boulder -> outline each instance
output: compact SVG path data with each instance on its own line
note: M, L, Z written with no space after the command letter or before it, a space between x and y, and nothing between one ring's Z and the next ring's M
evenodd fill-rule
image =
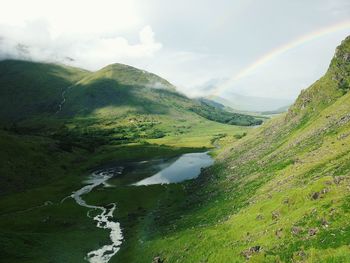
M280 213L277 211L273 211L272 214L272 219L274 220L278 220L280 217Z
M311 236L315 236L318 232L318 228L313 228L309 229L308 233L310 237Z
M153 258L152 263L164 263L165 262L164 259L163 259L159 256L157 256Z
M241 255L245 257L247 260L251 258L253 255L260 252L262 248L260 247L262 246L256 245L258 246L254 246L247 249L241 252Z
M301 227L297 226L293 226L291 230L291 231L293 235L297 235L301 233L303 230Z

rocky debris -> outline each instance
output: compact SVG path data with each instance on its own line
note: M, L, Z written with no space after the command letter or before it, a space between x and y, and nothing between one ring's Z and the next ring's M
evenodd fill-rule
M304 261L307 257L306 253L304 252L306 251L301 250L299 251L295 254L298 259ZM299 262L298 260L297 262Z
M263 220L264 218L265 217L261 214L259 214L256 216L256 220Z
M344 179L345 181L345 176L335 176L333 180L335 184L339 185Z
M323 183L326 185L332 185L334 183L332 181L328 180Z
M253 255L258 253L262 250L261 246L257 245L258 246L249 247L251 248L244 250L242 253L241 251L241 255L245 257L247 260L251 258Z
M283 204L289 204L290 202L289 198L285 198L283 201Z
M311 198L312 200L316 200L323 197L326 194L330 191L330 189L326 187L326 188L323 189L319 192L314 192L311 194Z
M329 188L325 188L321 190L320 193L322 195L323 195L329 192L331 190Z
M308 233L310 237L311 236L315 236L318 232L318 228L313 228L309 229Z
M303 230L301 227L297 226L293 226L291 230L291 232L293 235L297 235L301 233Z
M321 225L325 228L327 228L329 225L328 221L324 218L321 218Z
M344 133L340 135L336 138L339 140L342 140L346 138L350 135L350 133Z
M276 230L275 233L276 237L280 239L282 238L283 234L283 228L280 228Z
M350 62L350 53L347 53L343 54L342 58L344 62Z
M164 259L163 259L159 256L157 256L153 258L152 263L164 263L165 262Z
M332 216L336 213L336 209L335 208L331 208L330 210L330 214L329 212L330 216Z
M338 126L342 126L346 124L350 121L350 114L348 114L344 116L340 118L340 119L337 123Z
M278 220L280 217L280 213L277 211L273 211L272 214L272 219L274 220Z
M311 194L311 198L312 200L316 200L319 199L320 195L320 193L319 192L315 192Z

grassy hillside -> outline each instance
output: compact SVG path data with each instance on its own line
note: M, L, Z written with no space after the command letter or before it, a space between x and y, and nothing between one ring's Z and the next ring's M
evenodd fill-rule
M0 131L1 160L0 173L1 198L0 203L0 253L7 262L83 262L87 252L108 242L108 233L96 227L86 215L87 210L76 205L72 199L61 202L63 198L80 187L85 175L98 166L113 161L123 162L159 158L171 158L185 152L202 151L214 145L225 146L213 152L217 159L216 164L203 172L197 180L176 184L135 187L129 184L155 173L154 170L129 171L126 176L109 181L116 187L98 189L85 196L87 203L102 205L116 202L119 208L115 216L121 223L125 238L122 248L110 262L246 262L349 262L350 254L349 192L350 184L350 108L349 77L350 40L348 37L338 49L326 75L302 93L288 112L269 121L260 128L252 129L210 121L192 110L197 107L207 115L210 111L168 87L155 89L148 86L148 73L122 65L113 65L95 73L81 72L81 78L66 78L70 88L66 90L66 100L60 112L47 111L42 114L38 108L27 116L25 108L18 108L25 118ZM222 118L226 114L214 111L215 116ZM58 87L52 98L56 98L62 86ZM152 84L157 76L151 74ZM25 100L33 107L33 100ZM3 120L13 117L4 115ZM29 90L36 89L32 83Z
M149 87L157 89L162 89L171 90L175 91L176 88L170 83L166 80L152 73L129 66L122 64L117 63L106 66L97 72L86 77L80 82L83 84L87 84L95 81L101 78L107 78L112 79L118 82L119 84L129 86L140 86Z
M113 262L120 260L126 262L150 262L153 258L158 257L165 262L244 262L248 259L252 262L350 262L350 211L349 207L350 169L350 94L347 89L350 78L350 38L348 37L337 50L326 75L308 89L303 91L288 113L273 119L260 128L222 150L215 165L205 171L199 179L185 185L185 192L182 200L169 196L160 203L157 210L149 216L148 223L137 237L141 244L120 252Z
M89 72L79 69L59 65L9 60L0 62L0 250L1 256L7 263L18 262L84 262L86 252L108 240L108 233L96 227L93 221L86 216L86 210L78 206L70 199L62 203L62 199L81 187L82 182L93 169L111 162L132 162L159 159L166 160L187 152L197 152L212 148L215 140L220 137L231 139L246 133L248 128L220 123L219 119L202 117L190 109L195 106L201 108L200 103L176 92L175 88L167 81L153 74L126 65L116 64L108 66L96 72ZM116 179L117 188L100 191L86 197L90 203L118 202L118 219L122 220L125 227L124 235L129 240L133 240L134 232L138 229L136 217L131 215L147 216L157 205L159 200L168 195L172 189L161 186L139 189L130 187L131 183L149 176L158 171L154 168L126 172L123 178ZM242 119L248 118L248 125L255 123L256 119L243 115ZM181 197L182 188L177 186L177 191Z
M88 74L87 71L71 67L52 64L38 63L23 61L10 60L0 61L0 122L11 123L39 115L52 114L58 110L57 106L62 99L61 96L63 90Z
M211 141L218 134L232 135L242 132L243 128L225 125L203 118L189 109L195 105L200 107L200 103L178 93L170 83L156 75L123 64L113 64L93 73L75 68L60 65L10 60L0 61L0 133L1 161L0 172L1 192L19 191L64 177L67 170L73 166L68 163L80 158L79 155L94 154L102 147L114 149L121 145L137 143L146 147L150 143L163 144L186 147L211 147ZM157 142L159 138L163 138L162 142ZM245 115L250 120L256 120Z
M106 140L99 137L110 137L118 143L122 143L146 139L160 138L167 134L157 127L165 122L168 128L179 125L185 119L197 122L211 120L218 122L240 125L256 125L262 121L246 115L230 113L188 98L176 91L174 86L157 75L122 64L116 64L110 65L96 72L89 72L79 69L59 65L10 60L0 61L0 124L7 129L13 130L22 134L47 135L73 140L83 136L93 137L98 140ZM219 115L226 115L224 119Z

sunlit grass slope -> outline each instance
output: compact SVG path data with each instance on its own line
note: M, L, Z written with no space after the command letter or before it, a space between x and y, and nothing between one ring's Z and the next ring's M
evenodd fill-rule
M350 193L350 95L349 91L350 71L350 38L348 37L338 48L327 73L307 90L303 91L288 113L272 120L223 150L214 166L206 170L196 182L186 184L185 190L187 194L183 201L176 200L169 196L160 203L156 212L151 215L156 223L149 223L144 229L150 229L149 235L139 235L139 244L134 246L133 250L122 251L113 262L118 262L118 258L127 262L150 262L153 258L158 257L165 262L251 262L350 262Z

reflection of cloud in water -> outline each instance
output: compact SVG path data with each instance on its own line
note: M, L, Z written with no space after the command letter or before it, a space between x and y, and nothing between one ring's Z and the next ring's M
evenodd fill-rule
M142 180L133 185L143 185L162 184L177 183L186 180L192 179L196 177L200 174L201 169L213 165L213 159L209 156L207 152L201 153L194 153L184 154L169 166L163 169L159 172L152 176Z

